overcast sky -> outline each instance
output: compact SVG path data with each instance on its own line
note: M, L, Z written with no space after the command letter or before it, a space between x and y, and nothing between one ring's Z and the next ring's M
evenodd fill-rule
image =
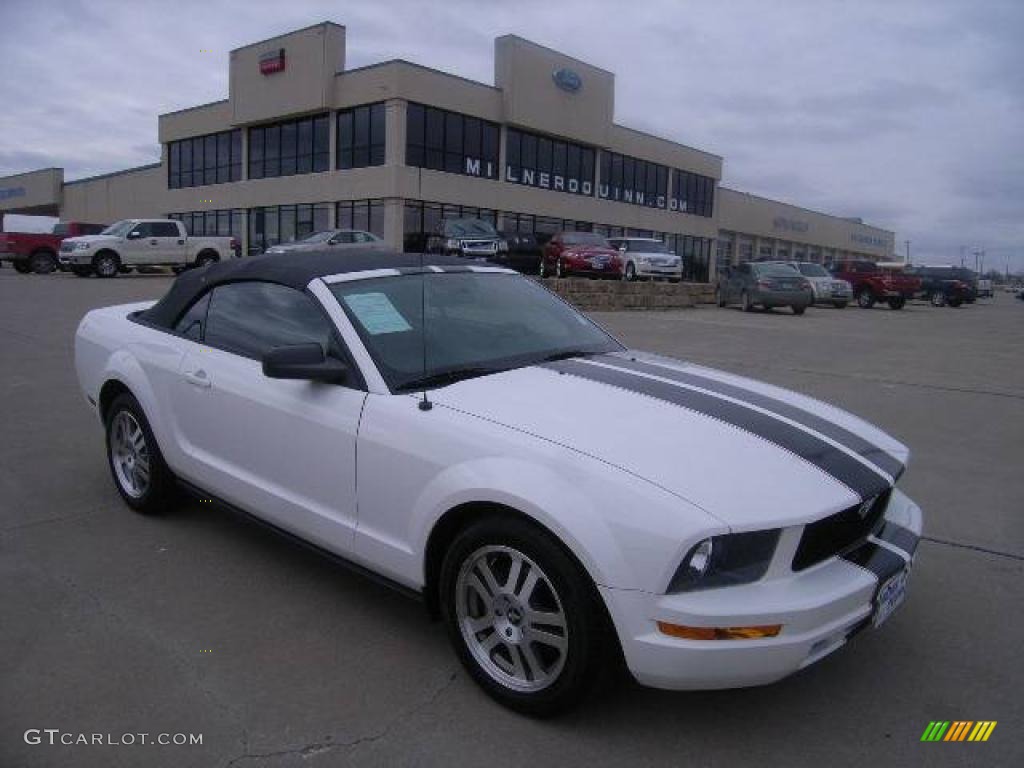
M65 167L67 180L157 161L156 114L226 98L229 49L326 19L346 25L349 68L399 57L491 84L494 36L515 33L616 72L616 121L724 156L725 185L894 229L901 254L909 238L912 256L959 261L961 250L987 249L986 266L1024 270L1024 0L807 1L660 0L602 3L593 0L435 1L259 2L62 0L0 0L0 46L4 61L0 84L0 176L53 165Z

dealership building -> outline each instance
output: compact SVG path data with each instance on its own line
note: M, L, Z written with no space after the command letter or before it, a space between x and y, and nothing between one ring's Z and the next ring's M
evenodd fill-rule
M0 224L4 213L38 214L102 224L124 218L170 216L182 220L193 234L236 235L246 254L325 228L348 227L373 231L398 249L421 250L426 234L445 216L479 216L503 231L536 233L540 239L561 229L658 237L683 258L686 279L706 282L719 264L768 256L826 261L838 258L890 258L894 249L894 232L721 187L722 157L621 125L614 121L614 74L511 34L495 39L493 84L481 83L398 59L347 70L345 27L325 22L231 51L228 99L158 116L160 163L67 182L60 167L0 178Z

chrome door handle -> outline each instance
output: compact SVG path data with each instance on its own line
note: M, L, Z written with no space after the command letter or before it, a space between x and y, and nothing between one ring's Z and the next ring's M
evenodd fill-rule
M204 369L196 369L198 370L185 372L184 375L185 379L190 383L198 387L205 388L210 388L212 381Z
M151 239L149 242L150 245L158 245L158 241L155 239Z

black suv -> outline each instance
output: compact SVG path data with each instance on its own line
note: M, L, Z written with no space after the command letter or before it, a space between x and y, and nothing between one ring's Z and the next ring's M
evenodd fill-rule
M441 253L476 260L497 261L507 254L508 246L506 242L498 233L493 225L485 220L477 218L443 218L427 239L426 250L430 253Z
M905 273L917 277L922 282L917 296L928 300L935 306L947 306L958 307L964 302L973 303L977 297L977 279L975 274L966 268L949 266L920 266L905 269Z

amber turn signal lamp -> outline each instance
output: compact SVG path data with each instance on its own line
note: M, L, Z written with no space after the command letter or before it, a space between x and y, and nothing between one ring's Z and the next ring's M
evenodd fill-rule
M745 627L691 627L658 621L657 624L658 628L662 633L670 636L693 640L716 640L751 639L777 636L781 630L782 625L769 625Z

